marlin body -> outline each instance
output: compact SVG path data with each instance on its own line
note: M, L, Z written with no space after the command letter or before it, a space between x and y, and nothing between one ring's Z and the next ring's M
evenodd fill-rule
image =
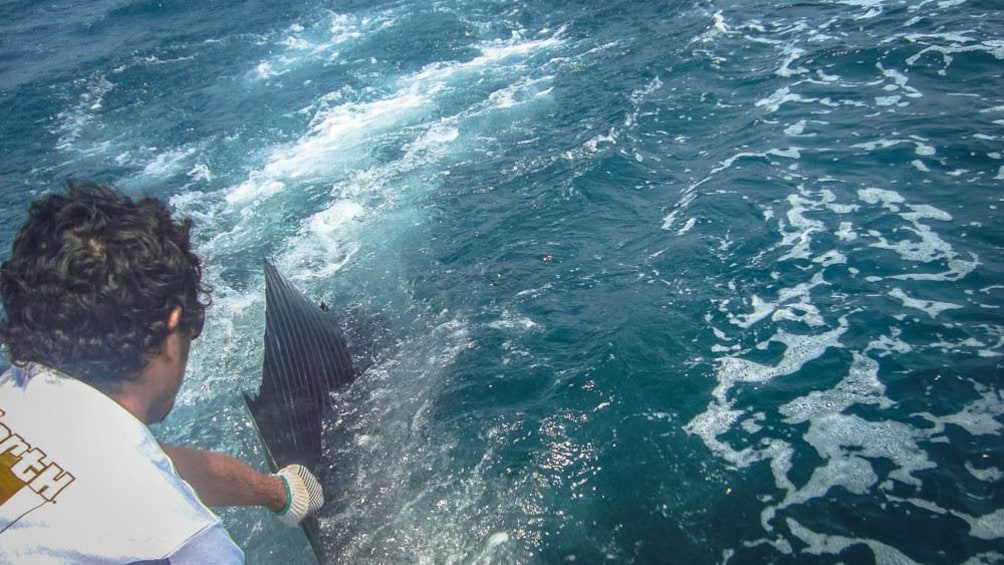
M345 339L337 317L322 306L310 301L297 289L269 262L265 260L266 302L266 315L262 380L256 396L243 395L266 449L268 462L273 472L291 463L298 463L307 467L320 479L322 474L322 416L332 408L332 392L353 382L356 376ZM319 538L319 526L316 518L309 517L301 524L320 563L326 562Z

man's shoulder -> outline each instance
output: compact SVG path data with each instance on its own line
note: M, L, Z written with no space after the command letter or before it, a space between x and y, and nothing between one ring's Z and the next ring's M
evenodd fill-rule
M0 483L0 528L5 528L4 544L21 541L33 548L32 540L60 540L66 549L97 556L166 555L183 547L191 539L220 527L219 518L203 505L191 488L179 476L149 429L114 402L86 384L48 372L40 372L18 384L17 375L7 372L0 380L0 461L0 474L10 480ZM106 533L117 532L124 544L112 548Z

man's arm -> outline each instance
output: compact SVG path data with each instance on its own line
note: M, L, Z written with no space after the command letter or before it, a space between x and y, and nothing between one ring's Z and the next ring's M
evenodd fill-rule
M287 506L287 491L282 479L278 476L261 473L242 461L221 453L169 444L161 444L162 448L171 459L180 476L192 486L204 504L208 506L263 506L274 512L281 512Z

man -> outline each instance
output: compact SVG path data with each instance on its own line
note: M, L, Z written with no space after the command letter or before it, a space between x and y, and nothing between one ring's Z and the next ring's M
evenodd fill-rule
M134 201L114 189L90 184L70 184L67 194L48 195L30 205L29 217L16 236L9 259L0 266L0 286L6 318L0 322L0 343L6 345L13 366L0 379L0 563L241 563L245 557L223 528L221 522L206 506L261 505L277 513L286 524L294 525L323 504L320 486L307 469L294 464L270 476L223 454L157 443L146 426L167 417L181 386L191 343L201 333L210 290L201 283L201 262L191 249L190 220L174 221L163 203L151 198Z

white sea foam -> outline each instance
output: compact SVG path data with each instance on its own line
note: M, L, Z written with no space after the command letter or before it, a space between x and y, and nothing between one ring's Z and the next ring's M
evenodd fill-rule
M894 69L887 69L880 62L875 65L882 72L883 76L893 81L893 85L887 85L889 90L897 90L902 91L903 95L910 98L919 98L923 96L921 92L914 88L908 85L908 77L901 72Z
M847 329L846 319L841 318L839 327L816 335L797 335L781 330L761 345L773 342L784 344L785 348L782 358L776 365L761 364L738 356L727 356L719 359L716 374L717 385L712 393L713 399L705 411L691 420L684 428L687 432L699 436L708 448L735 466L744 467L756 461L770 458L770 453L761 452L751 447L737 450L717 438L728 431L744 412L734 409L734 400L729 398L729 391L739 383L764 383L776 378L795 373L807 363L819 357L830 347L840 347L839 338Z
M554 90L548 86L553 82L554 76L543 76L536 78L523 77L512 84L491 93L488 99L488 103L498 109L505 109L529 102L540 96L546 96Z
M821 534L814 532L789 517L785 522L792 533L808 546L803 550L807 553L817 555L837 555L853 545L862 544L866 545L872 550L877 565L908 565L917 563L898 550L890 546L874 540L862 538L852 538L844 536Z
M892 106L894 105L902 107L907 105L907 103L900 103L901 96L897 95L893 95L891 96L885 96L875 97L875 102L876 106Z
M590 152L594 153L597 152L602 144L616 144L618 134L616 128L611 128L607 134L601 134L595 136L583 143L583 147ZM566 153L566 158L573 160L577 159L579 156L572 153Z
M677 231L677 235L683 235L691 230L696 224L696 218L690 218L683 227L682 227Z
M56 143L56 149L62 151L74 150L86 153L93 153L107 147L107 142L100 142L96 145L79 147L75 144L86 132L103 108L104 97L115 88L115 84L108 80L104 74L97 73L88 78L74 81L74 86L84 86L84 91L80 95L76 104L58 113L56 117L58 124L55 130L59 137Z
M804 136L805 127L807 122L804 119L786 127L784 131L786 135L793 136Z
M816 468L806 484L799 488L792 488L789 481L785 498L776 506L767 505L761 512L761 522L766 532L773 531L772 521L777 512L791 506L804 504L815 498L823 498L832 488L841 487L853 494L864 495L879 479L867 460L859 457L842 457L828 460L823 466Z
M834 234L841 240L850 242L856 240L858 236L854 230L852 222L841 222L839 228Z
M830 123L822 120L807 120L803 119L786 127L784 131L785 134L792 137L816 137L818 134L814 132L812 133L806 133L806 129L811 125L825 126Z
M260 175L253 173L251 178L230 190L225 197L227 202L237 202L256 201L265 199L281 192L285 189L286 184L277 180L262 179Z
M995 435L1004 431L1004 425L997 420L1004 415L1004 393L990 389L981 385L974 385L980 397L965 405L958 413L942 416L936 416L926 412L917 414L935 425L930 434L933 438L944 433L945 426L950 424L960 427L971 435Z
M805 214L814 203L798 193L788 196L790 207L786 215L788 222L787 226L783 223L779 226L782 232L782 240L779 246L791 248L787 253L777 260L782 261L797 259L810 259L812 254L811 250L812 234L825 229L825 225L820 221L807 218Z
M170 150L159 154L145 165L141 173L142 176L153 177L165 177L176 173L185 168L190 157L196 153L195 147Z
M990 540L1004 538L1004 510L998 510L978 517L974 517L961 511L945 509L932 502L916 498L903 499L890 496L889 499L902 503L910 504L936 514L950 514L967 522L970 529L970 535L979 539Z
M896 213L911 225L900 231L912 234L915 239L905 239L893 242L877 231L872 231L868 234L876 240L870 247L895 251L904 261L925 263L944 262L949 269L941 273L908 273L892 275L887 278L902 280L958 280L968 275L980 264L978 258L973 254L970 260L960 258L950 245L921 220L952 221L952 216L946 212L928 205L916 205L906 204L905 197L894 191L872 188L858 190L859 198L869 204L881 204L885 208Z
M901 339L901 329L892 327L890 336L883 335L871 341L865 349L865 353L872 351L879 351L878 357L884 357L890 355L901 355L912 352L915 349L909 344Z
M783 409L788 415L791 423L800 422L807 418L810 423L809 429L804 438L824 460L824 464L816 468L807 483L798 489L785 477L776 474L788 472L790 465L772 466L776 482L788 492L779 504L766 506L761 515L761 521L766 531L772 531L771 523L778 512L788 507L803 504L813 499L822 497L833 488L839 486L854 494L863 495L869 494L881 478L871 464L872 459L883 459L892 462L894 467L887 475L889 480L915 486L921 485L916 473L936 466L916 444L921 434L904 423L892 421L875 422L840 413L845 407L857 402L876 403L887 407L889 403L883 399L884 388L872 377L860 378L873 370L870 364L875 362L856 356L860 368L844 381L842 393L813 399L823 402L823 406L801 402L791 403Z
M670 230L675 222L679 213L686 209L697 198L696 189L710 180L721 171L731 168L739 159L752 158L769 159L775 156L790 159L800 159L802 148L793 146L785 149L773 148L761 153L749 152L740 152L722 161L715 167L702 179L688 186L683 192L683 197L674 206L674 210L663 218L662 229Z
M885 387L878 378L879 364L866 355L853 351L853 360L847 376L833 388L822 391L814 391L805 396L796 399L781 407L778 412L785 417L784 422L790 424L799 424L824 414L837 414L856 404L873 404L885 408L892 406L892 402L885 396Z
M713 27L720 32L725 33L731 31L725 20L721 10L717 10L713 15Z
M913 144L915 147L915 154L919 156L931 156L936 154L936 149L919 139L882 139L874 141L853 144L849 147L861 149L871 152L877 150L890 148L902 144Z
M307 133L294 143L276 148L260 170L252 172L247 181L230 190L225 198L231 205L240 205L272 196L281 192L289 181L336 175L359 162L374 136L395 131L423 121L434 108L439 97L451 83L477 73L493 72L506 75L509 71L505 64L519 65L523 59L543 50L562 45L557 36L533 40L492 41L481 45L482 55L463 62L434 63L396 81L398 88L386 97L365 102L346 102L317 110L312 119ZM522 77L487 101L488 107L499 109L508 107L507 100L512 101L523 92L539 93L549 81L549 77L530 79ZM446 133L456 135L455 128Z
M490 536L488 540L488 544L491 548L505 543L509 541L509 535L505 532L496 532Z
M885 491L886 500L904 502L938 514L950 513L966 521L973 537L990 540L1004 538L1004 511L996 511L976 518L956 510L947 510L932 502L920 499L901 499L890 494L893 481L915 487L922 485L917 473L937 466L920 446L921 441L938 441L948 423L960 426L973 435L997 435L1003 426L997 420L1004 411L1001 394L979 384L973 384L981 396L956 414L939 418L927 413L913 415L928 419L936 425L931 429L918 429L897 421L872 421L842 412L854 404L875 404L882 410L891 407L892 403L885 395L885 387L878 378L878 363L864 355L856 353L848 376L833 389L813 392L780 408L787 424L811 423L803 439L814 447L824 462L803 486L796 488L786 476L791 468L790 455L785 442L775 439L761 442L762 450L758 455L768 454L778 487L787 492L784 499L775 505L768 505L762 510L761 521L766 531L773 531L773 519L782 510L823 496L837 485L854 494L870 495L876 486ZM841 537L814 533L810 535L788 517L786 523L793 535L815 547L805 550L811 553L840 553L849 541ZM1001 472L995 468L978 469L967 463L966 468L981 480L997 480ZM864 540L856 540L871 547L879 561L896 556L889 547ZM873 459L892 462L893 468L885 474L885 483L872 465ZM729 446L717 441L719 450L727 451ZM745 452L745 460L761 459Z
M821 265L824 267L828 267L834 265L843 265L848 263L847 256L841 252L836 250L832 250L824 253L813 258L812 261Z
M298 23L290 26L285 35L274 40L277 53L257 64L251 77L256 80L265 81L282 76L311 64L324 64L339 59L341 49L348 48L351 44L379 30L393 26L396 20L390 15L385 13L374 17L345 14L330 14L326 16L327 22L323 21L311 23L306 26Z
M290 250L283 255L283 262L290 266L291 270L309 273L309 277L300 278L329 279L351 261L360 248L352 228L353 221L365 214L365 210L359 203L346 199L336 200L327 208L313 215L302 224L296 238L290 242ZM306 270L299 268L301 264L308 264L312 267ZM315 261L320 257L324 257L324 261Z
M313 215L307 222L305 228L312 234L326 236L331 234L346 223L364 214L364 208L357 203L346 199L334 201L328 208Z
M528 317L515 314L507 310L503 310L501 314L500 319L489 323L488 327L500 330L520 330L525 332L537 328L538 324Z
M878 188L866 188L858 190L858 194L859 198L869 204L876 204L880 203L886 208L894 212L899 212L899 204L905 203L905 198L897 192Z
M1004 554L994 551L991 551L977 554L965 561L962 565L996 565L1004 561Z
M662 228L676 234L687 234L699 217L687 211L700 187L731 167L748 169L734 174L780 179L768 205L760 205L772 242L745 264L722 245L723 266L757 276L730 276L716 311L705 318L715 342L705 350L714 360L714 386L706 409L686 423L685 431L700 438L712 453L730 466L769 465L782 496L767 488L759 494L766 507L761 519L770 539L746 541L744 545L768 544L778 549L837 557L853 545L868 545L879 563L912 563L911 559L876 534L877 540L809 524L815 532L795 521L794 508L836 495L893 503L893 494L926 487L938 453L928 448L960 433L1000 435L1001 394L975 386L981 398L948 415L913 414L905 421L901 405L887 395L886 383L906 377L893 368L918 356L943 354L977 361L978 356L1003 355L1004 339L994 339L991 329L949 323L968 308L980 316L996 315L995 300L981 297L960 298L967 285L954 285L981 267L980 258L971 252L974 231L986 223L960 219L963 210L924 202L920 184L943 179L949 182L1004 180L1004 171L992 129L962 136L978 142L970 157L994 159L985 169L960 164L943 137L915 135L894 126L874 136L853 131L839 147L807 148L812 158L783 169L753 140L703 175L698 173L663 215ZM998 47L972 39L976 32L933 34L907 40L922 51L905 64L885 59L864 79L819 76L815 61L801 51L805 38L838 37L832 20L816 34L758 36L776 24L730 22L726 31L743 30L751 41L781 51L766 70L797 80L775 87L754 104L775 135L810 138L816 130L810 117L851 112L890 121L904 106L924 107L928 73L917 74L917 57L942 49ZM893 176L883 187L856 184L852 177L818 178L812 162L834 150L883 159L891 156L907 165L906 177ZM919 508L965 518L975 539L996 540L1004 530L1004 511L973 517L929 503ZM818 358L851 365L839 383L817 382L805 363ZM900 329L906 319L927 316L924 326L944 323L962 337L931 337ZM804 333L830 336L800 357L783 344L788 336ZM974 477L987 481L999 480L1001 471L975 459L966 468ZM873 18L893 5L883 0L850 1L863 9L856 17ZM771 403L779 389L789 395L802 378L814 387L778 407ZM826 77L856 95L821 98ZM752 170L743 159L768 158L776 170ZM702 232L711 232L709 251L723 238L712 235L717 226L701 224ZM841 322L847 333L832 327L832 317L853 309ZM895 33L880 43L893 46L905 37ZM785 116L802 108L813 111L781 120L771 114ZM933 5L931 0L906 8L911 13ZM799 187L793 194L777 193L786 183ZM918 31L926 19L918 14L910 24ZM847 289L824 281L844 281L853 277ZM929 396L941 385L924 382ZM806 443L819 455L803 457ZM771 280L755 279L773 268ZM778 338L749 344L773 333ZM787 301L776 288L789 288Z
M889 334L874 338L862 352L850 351L853 361L846 377L833 388L812 391L778 408L785 425L810 424L804 439L825 462L815 469L807 482L796 487L788 477L794 447L788 441L767 436L751 446L735 447L724 435L741 429L746 435L763 433L764 414L738 409L731 393L739 383L761 383L800 372L805 363L822 355L828 347L841 347L840 338L849 325L842 317L840 327L809 339L799 350L787 348L780 362L771 366L745 359L747 353L733 345L716 345L711 351L721 355L715 373L717 383L707 409L689 422L684 429L700 437L708 449L733 466L741 467L768 460L777 485L786 493L783 499L762 509L761 521L766 532L774 531L774 518L788 507L803 505L839 487L852 494L874 496L876 491L889 493L896 483L919 488L921 472L935 466L921 444L926 441L943 441L945 425L959 425L971 433L998 434L1002 426L996 421L1004 407L1001 396L984 388L979 399L953 415L936 417L926 413L913 415L930 420L935 426L921 430L891 419L869 420L845 412L854 405L871 405L881 411L894 407L879 376L878 358L909 353L916 348L902 339L901 330L890 327ZM826 228L816 212L827 209L838 215L855 211L861 206L880 206L903 220L888 233L900 234L895 241L877 229L858 235L851 222L842 222L836 234L840 242L871 238L870 247L894 251L905 263L947 264L947 273L907 273L865 278L872 283L890 279L949 281L964 277L978 265L978 259L964 260L927 224L952 221L952 215L933 206L910 203L900 192L872 187L857 190L859 204L844 204L831 189L811 191L800 185L797 193L787 197L788 209L778 222L782 240L778 247L791 249L783 258L807 258L824 269L846 264L852 260L842 247L812 254L811 235ZM753 309L744 313L731 299L720 302L719 309L735 327L744 329L770 322L797 322L809 328L826 326L812 300L814 288L826 283L821 271L815 271L812 280L779 292L776 302L754 295L746 305ZM933 318L963 305L917 297L911 287L893 288L885 292L908 308L919 309ZM814 534L819 552L840 551L848 544L866 542L880 560L900 558L896 550L877 542ZM989 514L983 521L971 520L973 537L996 535L999 515ZM971 338L942 346L949 348L993 351L982 341ZM773 341L790 342L792 335L776 329L775 337L756 346L764 351ZM932 153L924 139L912 138L900 141L913 144L921 153ZM788 543L783 536L766 542L780 549ZM891 461L893 468L874 467L873 460ZM718 329L716 336L721 343L732 337ZM801 529L793 533L801 540L807 533ZM914 236L904 241L902 234ZM940 347L936 342L924 347Z
M797 320L801 318L795 311L800 311L804 314L809 314L808 319L802 321L813 327L818 326L819 317L817 309L811 305L811 292L815 287L826 284L822 272L817 272L809 282L799 284L793 287L781 289L778 293L777 300L773 302L766 301L754 294L749 300L754 312L746 314L734 314L727 309L728 302L721 304L719 309L726 313L731 324L741 328L748 328L769 316L775 315L779 319ZM775 314L785 310L784 314Z
M680 201L675 204L673 211L663 217L662 230L670 230L674 224L679 214L684 211L689 205L696 198L696 194L692 192L683 196Z
M760 107L764 107L768 113L776 113L784 104L791 103L811 103L819 101L815 98L807 98L797 94L793 94L789 86L785 86L780 88L768 97L757 101L754 106Z
M965 35L955 34L911 34L906 38L919 43L926 43L930 41L947 41L956 44L951 46L939 45L930 45L906 59L907 64L912 66L916 65L919 59L928 53L939 53L945 66L937 73L944 76L954 59L953 55L961 53L984 52L1000 60L1004 59L1004 42L997 40L988 40L973 44L973 39Z
M959 309L963 306L955 304L913 298L900 288L893 288L888 294L902 302L904 306L922 311L928 314L931 318L935 318L944 311L954 309Z
M727 311L729 316L729 320L732 324L742 328L747 328L772 314L777 308L777 303L767 302L762 299L757 295L753 295L749 301L753 309L752 313L735 315ZM721 309L725 310L724 305Z
M689 44L694 45L713 45L723 36L737 33L726 21L725 17L722 11L718 9L711 17L711 24L705 27L703 33L696 35L690 39Z
M991 483L996 483L1004 479L1004 472L995 467L977 468L967 461L965 465L966 470L974 477L981 481Z
M545 294L550 291L553 287L552 283L548 283L539 288L529 289L519 291L516 295L517 298L523 298L527 297L532 298L537 298Z
M384 233L383 239L404 236L400 233L387 233L384 223L389 211L396 219L395 225L413 225L421 220L406 207L410 199L435 188L449 170L437 165L456 148L466 147L460 128L470 120L542 99L550 92L551 76L527 77L525 73L526 57L562 43L553 37L529 41L514 38L511 42L493 41L484 48L484 55L469 61L431 64L414 73L396 79L384 97L366 101L349 101L335 91L304 110L312 115L307 132L292 143L276 146L267 157L264 165L250 173L246 180L228 189L224 197L228 216L239 222L230 229L223 229L213 242L215 249L244 249L270 235L244 225L252 215L282 210L285 206L265 207L272 198L295 199L306 189L316 193L318 186L330 186L331 204L303 222L297 232L283 243L282 259L292 272L308 273L299 278L328 278L349 264L372 237L367 231ZM456 115L432 119L440 99L455 84L478 76L491 76L512 82ZM374 141L395 149L391 159L374 159Z
M775 72L778 76L785 77L789 77L801 74L805 74L810 71L804 67L798 67L792 68L791 65L805 54L805 50L797 48L790 47L785 50L785 59L782 63L781 67Z
M196 164L186 173L193 181L204 182L210 182L213 178L213 174L207 165L201 162Z
M916 443L927 435L907 424L896 421L869 421L854 415L840 414L827 414L811 420L809 431L803 436L825 460L860 458L864 461L881 458L888 460L895 466L887 475L892 480L917 487L921 486L921 481L915 474L920 471L938 467Z
M1004 509L999 509L991 513L976 518L970 522L970 535L974 537L986 540L1004 539Z

